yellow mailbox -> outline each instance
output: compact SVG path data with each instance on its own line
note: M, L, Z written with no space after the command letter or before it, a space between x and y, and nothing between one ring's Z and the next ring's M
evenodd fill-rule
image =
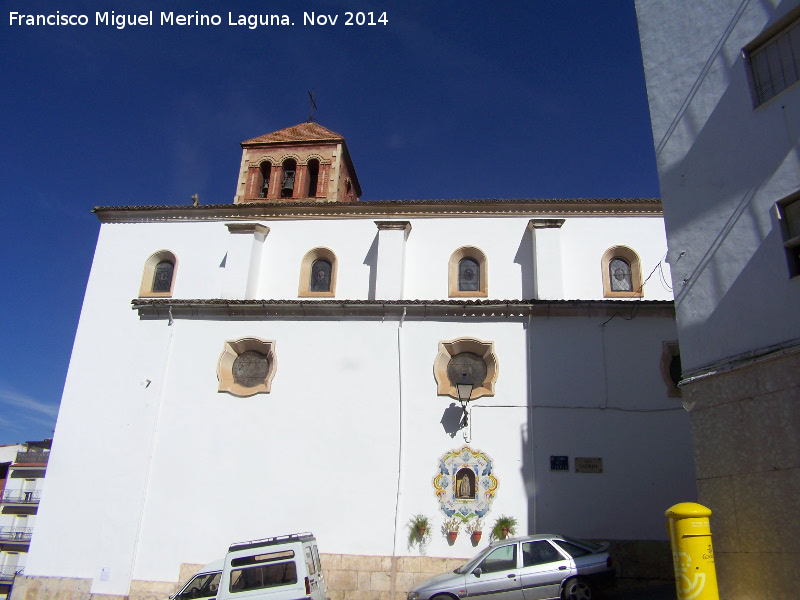
M668 520L667 528L670 536L678 600L719 600L714 557L709 520L711 510L697 503L679 503L669 508L665 513Z

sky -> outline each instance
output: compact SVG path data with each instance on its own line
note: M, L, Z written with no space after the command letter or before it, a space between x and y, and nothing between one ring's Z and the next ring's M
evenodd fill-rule
M362 200L496 198L659 197L658 182L633 0L422 1L292 0L230 1L150 0L0 0L0 192L3 253L8 259L0 313L0 445L52 437L100 224L90 210L95 206L189 204L195 192L203 204L232 203L241 157L239 142L306 121L310 114L309 89L315 92L314 120L345 137L363 190ZM152 24L117 26L97 22L97 15L149 15L152 10ZM239 15L287 15L288 25L236 25ZM68 21L62 25L26 25L12 13L48 15ZM177 15L219 15L219 25L177 25ZM162 23L160 14L172 12L174 24ZM311 13L318 24L303 23Z

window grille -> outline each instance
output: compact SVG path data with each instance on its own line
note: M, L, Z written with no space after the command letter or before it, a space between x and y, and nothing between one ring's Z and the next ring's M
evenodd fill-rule
M152 287L152 292L169 292L171 288L174 266L172 262L168 261L160 261L157 265L154 271L154 275Z
M797 20L769 41L750 52L750 61L757 98L757 105L763 104L797 82L800 77L800 20Z
M309 291L316 292L326 292L330 291L331 285L331 276L332 266L330 262L324 259L318 259L312 264L311 271L311 277Z
M609 262L610 282L611 291L631 291L633 290L630 264L625 260L616 256Z
M476 291L480 290L480 267L478 261L472 258L463 258L459 263L458 286L459 291Z

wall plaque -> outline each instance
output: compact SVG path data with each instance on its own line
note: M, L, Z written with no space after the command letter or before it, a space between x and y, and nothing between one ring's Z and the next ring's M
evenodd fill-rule
M575 473L603 473L603 459L598 457L575 457Z

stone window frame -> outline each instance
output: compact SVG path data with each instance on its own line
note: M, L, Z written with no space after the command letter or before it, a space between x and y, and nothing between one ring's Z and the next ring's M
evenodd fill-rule
M224 342L223 351L219 358L217 367L218 387L218 392L227 393L239 397L247 397L262 393L270 393L271 385L277 370L277 357L275 351L276 342L272 340L265 340L253 337L247 337L234 340L228 340ZM237 357L248 351L255 351L268 356L269 366L267 375L263 382L253 387L245 387L235 382L233 374L233 364Z
M458 338L452 340L439 342L437 355L434 361L434 376L437 383L437 395L448 396L458 400L458 394L455 385L450 382L447 373L448 364L453 357L464 352L471 352L483 358L487 368L486 380L479 385L475 384L470 399L474 400L484 396L495 396L495 386L499 372L499 364L494 349L494 343L490 341L484 341L477 338Z
M632 249L626 246L620 245L609 247L602 256L601 261L601 265L603 288L603 294L605 298L640 298L644 296L641 269L641 261L637 253ZM630 265L632 290L630 291L613 291L611 287L610 274L609 270L610 262L617 257L625 260Z
M172 297L178 269L178 263L177 258L174 253L169 250L163 249L150 255L145 262L139 293L139 298L163 298ZM153 284L153 279L157 265L164 261L171 261L173 265L173 272L169 291L163 292L155 292L152 290Z
M453 252L449 260L448 269L448 293L450 298L459 297L488 297L488 262L485 254L480 248L473 246L462 246ZM465 258L470 258L476 261L479 266L479 290L465 291L459 290L458 282L459 280L459 262Z
M326 247L317 247L307 252L301 261L300 278L298 292L298 297L326 297L330 298L335 297L338 267L338 261L335 253L330 249ZM325 259L331 263L331 281L329 291L310 291L311 269L314 262L319 259Z
M781 228L784 246L790 278L794 278L800 275L800 217L799 210L800 212L800 193L795 193L781 200L776 203L778 217L781 222ZM796 221L791 221L793 216Z
M667 387L668 397L682 397L681 389L675 384L670 375L670 367L674 358L680 356L680 351L678 341L664 341L661 360L661 371L662 377Z

